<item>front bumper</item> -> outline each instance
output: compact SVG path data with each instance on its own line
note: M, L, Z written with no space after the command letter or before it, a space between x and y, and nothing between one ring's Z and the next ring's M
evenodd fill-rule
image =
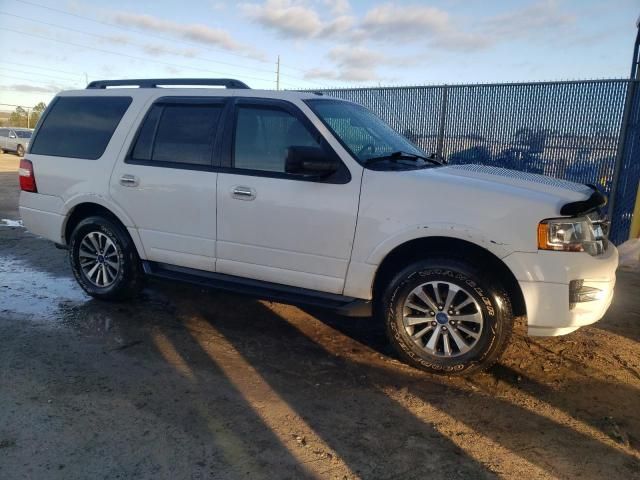
M536 253L516 252L502 259L514 274L520 285L527 308L528 334L534 336L554 336L567 334L583 326L591 324L601 319L612 302L615 283L615 273L618 263L618 251L613 245L609 245L607 251L601 255L593 257L586 253L540 251ZM584 286L596 288L600 290L597 300L578 303L571 308L570 302L569 285L572 280L584 280Z

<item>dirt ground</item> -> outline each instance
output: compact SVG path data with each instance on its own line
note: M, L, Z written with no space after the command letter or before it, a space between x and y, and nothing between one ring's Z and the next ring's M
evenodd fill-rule
M150 478L155 479L262 478L472 479L477 478L640 478L640 274L620 271L614 304L603 321L565 337L544 339L526 338L522 324L500 363L485 374L466 379L433 377L399 363L387 347L382 330L370 319L347 319L325 311L309 310L186 286L150 282L140 300L121 304L105 303L87 298L72 279L65 252L17 227L0 226L0 479ZM0 156L0 219L17 219L16 156Z

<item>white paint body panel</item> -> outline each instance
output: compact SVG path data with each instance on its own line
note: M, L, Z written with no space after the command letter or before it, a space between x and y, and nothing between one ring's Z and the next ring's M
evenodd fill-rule
M351 182L340 185L233 174L226 172L204 172L125 164L123 160L149 105L159 96L194 95L193 90L164 88L160 89L123 89L63 92L65 96L100 95L129 95L134 99L116 130L102 158L92 161L27 154L33 163L39 194L21 193L20 210L26 227L35 233L63 244L66 221L75 206L85 202L98 203L113 212L129 230L141 258L370 300L377 267L393 249L412 239L435 236L463 239L484 248L502 260L517 278L525 298L530 333L534 335L558 335L600 319L610 304L614 289L618 253L612 245L605 254L595 258L583 253L537 252L536 228L541 219L558 217L562 204L587 198L589 189L565 183L552 184L469 168L446 167L400 172L366 170L354 160L302 100L319 97L305 93L240 90L198 89L197 96L244 96L287 100L301 109L339 155L351 173ZM603 291L601 300L582 304L570 311L568 296L569 281L579 278ZM247 186L256 192L255 200L245 201L231 197L232 187ZM121 186L118 179L126 173L140 179L137 187Z
M218 179L218 272L333 293L342 294L352 248L357 214L359 191L359 175L346 184L333 184L220 173ZM255 198L248 201L232 197L232 190L239 186L247 187L255 191Z
M110 195L114 202L127 213L137 228L148 260L211 271L215 271L216 244L216 189L217 173L154 167L121 163L116 166L111 178ZM124 175L133 175L140 183L136 186L122 186L119 179Z

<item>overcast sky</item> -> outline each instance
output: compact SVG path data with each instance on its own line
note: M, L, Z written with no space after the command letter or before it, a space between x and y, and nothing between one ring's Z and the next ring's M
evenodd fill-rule
M231 77L241 79L254 88L275 88L275 66L277 55L281 57L281 88L320 88L324 86L354 86L492 82L627 77L640 7L639 0L563 0L517 1L431 0L404 2L352 0L276 0L237 2L208 0L102 1L0 0L0 103L29 105L48 100L60 89L84 88L87 79L155 77Z

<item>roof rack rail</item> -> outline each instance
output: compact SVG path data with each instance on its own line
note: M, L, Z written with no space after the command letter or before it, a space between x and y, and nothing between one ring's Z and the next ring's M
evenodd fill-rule
M158 86L185 85L208 86L221 86L230 89L249 89L250 87L243 82L233 79L188 78L172 78L170 79L134 79L112 80L98 80L90 82L86 88L89 89L105 89L108 87L123 86L127 86L143 88L157 88Z

